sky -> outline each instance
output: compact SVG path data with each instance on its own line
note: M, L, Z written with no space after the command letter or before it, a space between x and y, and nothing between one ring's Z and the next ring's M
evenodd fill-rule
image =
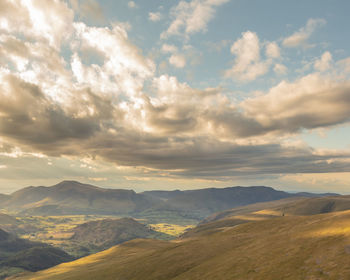
M298 191L350 193L350 53L349 18L350 2L346 0L283 1L279 0L179 0L116 1L108 0L1 0L0 5L0 193L10 193L28 185L52 185L64 180L75 180L104 187L133 189L137 191L156 189L191 189L209 187L264 185L287 191Z

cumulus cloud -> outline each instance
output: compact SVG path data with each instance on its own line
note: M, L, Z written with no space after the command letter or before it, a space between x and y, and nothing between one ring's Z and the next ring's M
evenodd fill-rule
M178 68L181 68L185 67L186 63L186 59L183 55L179 54L174 54L170 56L169 61L170 64Z
M127 29L121 23L108 27L93 27L81 22L73 22L73 11L63 2L55 1L46 12L40 11L35 19L29 16L41 8L29 2L8 1L0 9L2 33L0 37L0 112L1 158L17 152L5 145L16 146L25 154L55 157L86 157L123 166L137 167L156 176L172 177L224 179L252 174L277 174L281 173L349 171L348 153L332 153L322 154L307 147L285 145L277 140L306 128L311 129L338 125L350 121L350 86L348 81L340 76L317 72L291 82L283 81L266 92L239 103L234 101L222 92L221 88L196 89L172 76L164 75L156 77L155 64L130 42ZM276 43L261 44L256 34L248 30L232 45L231 50L236 62L229 71L230 76L243 80L251 80L264 74L279 56L279 49ZM214 8L226 2L218 0L179 2L183 6L190 5L188 14L213 16ZM162 51L170 55L170 62L177 67L185 67L186 61L175 46L163 44ZM178 30L186 29L189 35L206 27L208 18L193 22L187 17ZM63 43L73 54L66 59L60 51ZM87 176L92 179L109 177L103 174ZM53 25L50 13L54 13L58 24ZM275 64L276 71L282 73L286 69ZM53 172L54 163L48 164L45 158L45 165ZM347 59L333 64L338 65L347 65ZM38 26L38 21L47 23L47 27ZM260 57L265 54L266 60Z
M191 47L186 48L186 46L184 47L185 51L182 52L184 53L180 53L178 49L175 45L165 44L163 44L161 50L164 54L165 53L171 54L169 58L168 57L169 64L170 64L177 68L183 68L186 66L187 62L186 56L188 57L191 52L191 55L192 59L195 59L195 55L192 52L192 51Z
M350 57L343 59L338 61L337 64L338 68L340 68L342 73L345 74L345 75L350 73Z
M157 22L161 20L162 16L160 12L150 12L149 15L149 20L151 20L153 22Z
M260 44L259 39L256 33L249 31L246 32L242 33L242 38L238 39L231 47L231 53L236 56L233 67L225 71L225 76L236 79L240 81L250 81L254 80L258 77L265 74L268 71L271 60L261 61L260 52ZM275 43L270 43L266 51L269 56L276 56L278 51L278 47Z
M324 19L314 19L310 18L307 22L306 26L301 28L290 36L284 39L282 44L286 47L290 47L290 48L302 46L306 47L310 46L307 42L307 41L314 31L319 27L327 23Z
M228 2L230 0L193 0L188 2L186 1L180 1L177 6L172 8L170 14L173 20L167 30L161 34L161 38L166 38L173 35L190 35L199 32L205 32L207 28L208 23L214 17L216 8Z
M130 94L135 94L142 86L144 79L152 75L155 67L153 62L149 59L147 59L141 54L140 50L130 43L128 39L126 30L120 25L114 25L113 29L105 28L89 27L82 23L75 23L74 25L76 32L76 38L79 42L73 42L73 46L74 54L72 58L71 65L74 76L80 84L89 85L93 90L106 91L122 92ZM102 65L93 64L89 65L83 64L76 46L83 49L91 51L94 55L102 57L103 63Z
M137 8L138 7L136 3L133 1L129 1L128 3L128 7L132 9Z
M167 44L163 44L161 50L163 51L161 52L168 53L174 53L178 52L178 48L174 45Z
M293 83L283 81L273 88L265 95L247 99L242 103L246 116L255 119L261 126L265 132L272 131L279 131L285 133L291 133L296 132L303 128L310 129L321 127L326 127L347 122L350 120L349 108L350 104L350 83L341 79L339 80L316 73L301 78Z
M280 49L278 45L276 44L278 43L273 42L269 42L266 47L266 56L272 58L279 58L280 56Z
M273 69L276 74L280 75L284 75L286 74L288 70L286 66L282 64L278 63L276 63Z
M328 52L323 53L320 59L316 60L314 64L314 66L315 70L320 71L322 72L327 70L331 67L332 57L331 53L327 51Z
M70 2L75 12L85 19L92 19L99 22L104 22L105 20L104 14L102 9L99 3L95 0L70 0Z
M53 1L49 2L44 0L30 1L24 1L16 0L12 1L8 0L4 0L0 5L0 30L4 33L20 33L28 39L41 41L47 43L53 47L58 48L62 41L66 39L71 35L73 18L73 12L68 7L66 3L59 1Z

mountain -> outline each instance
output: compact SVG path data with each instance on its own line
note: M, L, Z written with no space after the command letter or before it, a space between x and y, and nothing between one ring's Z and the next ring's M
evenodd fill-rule
M143 192L143 194L163 200L162 202L150 209L145 210L140 217L145 217L152 218L152 213L157 217L164 211L176 211L185 218L203 219L213 213L236 207L262 202L271 201L294 197L314 197L323 196L326 194L298 193L293 194L282 191L278 191L270 187L261 186L243 187L236 186L238 187L219 188L213 188L193 190L183 191L178 190L174 191L151 191Z
M169 242L163 241L139 239L123 243L103 252L32 274L15 278L19 280L31 279L42 280L49 279L53 280L98 279L159 280L164 279L171 280L218 279L223 280L240 279L267 280L284 279L288 280L305 279L350 279L350 214L350 210L307 216L283 216L253 220L249 222L233 226L222 226L222 221L226 218L215 221L212 225L216 230Z
M18 224L21 222L19 221L14 217L13 216L2 213L0 213L0 223L1 227L3 225L11 225Z
M74 233L71 240L81 245L96 251L100 251L111 247L117 244L137 238L146 238L169 239L170 236L155 231L131 218L124 218L120 219L106 219L88 222L80 225L73 229Z
M10 196L9 195L1 194L0 195L0 204L4 202L9 199Z
M131 190L109 189L100 188L90 185L84 184L74 181L64 181L56 185L49 187L27 187L11 194L7 200L0 205L5 208L15 211L22 211L22 214L37 215L68 214L116 214L126 214L141 211L150 207L154 204L152 199L142 194L138 194Z
M8 232L15 233L22 233L26 227L26 225L25 225L19 220L17 218L7 214L1 213L0 214L0 228Z
M193 224L216 212L253 203L277 200L285 198L307 196L321 196L314 194L293 194L262 186L248 187L213 188L184 191L149 191L141 193L136 193L132 190L108 189L98 187L73 181L64 181L56 185L49 187L27 187L7 196L0 206L11 211L16 211L23 215L31 215L35 216L46 215L94 214L129 216L144 219L151 223L165 222L179 224Z
M17 272L19 270L37 271L43 269L48 268L63 262L72 261L73 259L70 255L59 249L43 243L29 241L29 240L19 238L13 234L8 233L5 231L0 229L0 279L9 275L11 271Z

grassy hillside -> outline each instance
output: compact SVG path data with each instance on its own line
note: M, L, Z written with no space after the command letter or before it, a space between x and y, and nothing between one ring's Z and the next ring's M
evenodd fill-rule
M146 225L142 224L131 218L123 218L119 219L106 219L88 222L80 225L73 229L73 235L70 240L93 251L100 251L111 247L117 244L137 238L145 238L168 239L172 238L169 235L155 231Z
M60 263L73 260L72 257L63 251L43 243L35 242L19 238L12 234L7 233L6 231L0 230L0 279L17 272L23 270L35 271L56 265Z
M167 280L196 279L263 279L267 280L284 279L350 279L350 211L343 211L309 216L281 216L271 219L254 220L247 223L234 226L223 226L223 222L226 218L212 222L212 228L205 233L170 242L150 240L135 240L121 244L103 252L32 274L16 278L17 279L36 279L40 280L49 279L57 280L64 279L136 279L152 280L161 279ZM216 221L216 231L212 230Z
M205 223L229 217L245 214L251 214L255 213L260 214L268 214L273 216L292 215L312 215L332 212L339 211L350 210L350 196L331 196L329 197L315 197L313 198L297 197L262 203L251 204L244 207L235 208L213 214L202 221L202 223Z
M312 198L298 197L291 198L268 202L253 204L242 207L235 208L213 214L205 219L196 227L184 233L181 237L189 237L195 235L203 235L210 231L217 231L219 228L224 227L232 226L258 220L263 220L285 216L305 216L348 210L350 210L350 196L332 196L330 197L316 197Z

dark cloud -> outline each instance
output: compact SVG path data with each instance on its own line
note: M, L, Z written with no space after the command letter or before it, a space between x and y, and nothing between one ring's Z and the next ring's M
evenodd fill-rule
M113 23L112 27L94 27L81 22L73 22L74 14L65 2L57 1L53 4L45 0L34 1L30 7L17 0L0 2L0 19L6 19L7 23L0 38L0 144L6 158L16 146L29 153L40 153L54 157L82 158L87 157L122 166L139 167L153 175L186 178L225 179L237 176L350 171L349 153L332 152L325 154L300 145L284 145L281 141L306 129L327 128L346 123L350 121L350 83L335 71L326 74L314 73L293 82L282 82L268 91L240 102L234 102L218 88L201 90L192 88L185 83L178 82L176 78L166 75L155 77L156 65L129 41L126 25ZM85 1L71 0L71 6L80 11L82 17L103 17L96 1L90 0ZM36 12L41 15L40 20L34 16ZM335 63L339 68L348 66ZM227 1L220 0L218 5Z
M242 139L282 130L289 132L312 125L317 119L315 127L344 122L349 112L338 110L333 119L323 116L328 112L319 106L316 100L300 97L304 104L314 104L310 107L322 111L318 118L307 118L308 114L312 116L311 108L308 113L299 109L297 99L293 107L294 117L273 119L274 123L264 127L257 118L253 119L253 110L248 111L249 117L224 103L217 107L208 106L203 109L193 103L180 102L155 106L148 98L142 98L146 102L139 110L144 110L145 122L152 130L147 132L144 126L133 127L127 119L128 117L109 99L96 94L89 89L84 89L73 93L67 103L58 103L48 96L36 85L24 81L14 75L8 74L3 76L0 95L2 101L0 105L0 133L4 139L23 148L58 157L63 155L92 157L124 166L139 166L163 172L168 176L226 179L231 177L258 174L314 173L323 172L350 172L348 161L350 154L331 153L322 155L307 147L284 146L277 141L266 144L249 144L249 142L239 144L227 138L231 135ZM332 91L333 96L326 92L321 104L345 109L349 101L347 87ZM211 123L211 129L205 131L203 123ZM262 108L266 108L269 104L262 104ZM283 112L290 115L286 108ZM329 122L322 122L322 117Z
M69 142L79 141L88 139L101 130L105 120L110 120L115 111L109 100L104 99L100 97L88 90L77 92L79 96L78 101L72 98L70 107L64 108L58 103L54 101L42 92L38 86L24 81L13 75L9 74L3 77L3 83L1 87L0 97L2 101L0 104L0 132L3 137L13 140L22 145L34 148L45 153L59 155L65 152L65 145L69 150Z

